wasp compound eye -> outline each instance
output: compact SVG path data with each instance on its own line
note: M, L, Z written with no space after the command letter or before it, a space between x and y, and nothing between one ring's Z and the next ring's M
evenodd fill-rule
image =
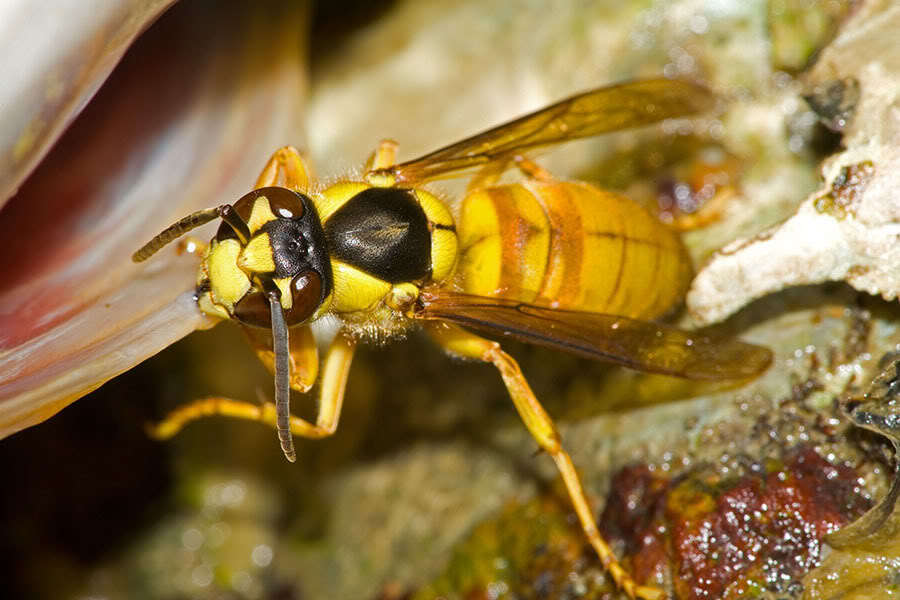
M290 284L291 307L283 312L288 326L296 325L307 321L315 312L321 304L323 299L323 279L319 274L313 271L307 271L294 277ZM266 328L271 327L270 303L265 293L258 291L251 291L245 295L235 304L233 315L240 322L250 326Z
M268 201L268 207L275 218L300 219L307 210L312 210L312 205L307 205L310 200L307 196L286 188L278 187L262 187L254 190L244 195L234 204L234 208L243 219L249 220L254 207L258 199L264 199Z
M271 327L270 302L264 293L257 291L251 291L242 297L234 306L234 310L233 315L238 321L247 325L258 327L267 328Z
M315 271L307 271L295 277L291 282L290 291L292 299L292 305L290 309L285 311L286 322L290 326L304 322L312 316L321 304L322 300L322 279Z
M271 211L277 218L294 219L300 219L306 210L304 206L307 202L311 202L308 196L299 193L289 189L280 187L268 187L255 190L256 197L264 196L268 199Z

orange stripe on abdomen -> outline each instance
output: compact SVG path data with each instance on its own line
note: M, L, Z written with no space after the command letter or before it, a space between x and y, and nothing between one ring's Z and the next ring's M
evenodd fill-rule
M507 185L477 190L464 199L459 226L462 251L457 282L468 293L506 297L562 309L607 313L639 318L653 318L667 311L681 301L691 275L690 261L677 235L628 198L578 182L530 182L522 185Z
M550 240L546 262L547 267L537 295L538 303L561 307L579 306L583 295L582 280L582 267L585 241L582 224L581 212L572 197L569 186L557 184L537 184L527 186L533 196L540 201L550 223Z
M520 185L508 185L481 189L467 195L461 208L458 230L460 241L460 258L456 282L467 292L481 295L515 297L527 302L533 301L544 274L550 235L547 217L537 199Z

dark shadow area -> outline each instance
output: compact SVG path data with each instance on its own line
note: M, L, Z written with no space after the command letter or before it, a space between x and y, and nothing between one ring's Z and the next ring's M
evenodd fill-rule
M311 56L314 62L320 62L327 59L332 51L341 45L356 31L377 20L392 9L397 0L340 0L334 1L320 0L313 3L311 18Z
M117 555L137 533L164 512L171 481L165 447L147 438L142 426L152 415L148 400L169 394L179 386L167 371L172 358L169 351L111 381L41 425L20 432L0 443L0 468L5 474L6 486L0 504L0 576L8 598L63 597L66 587L77 585L82 574L93 565Z

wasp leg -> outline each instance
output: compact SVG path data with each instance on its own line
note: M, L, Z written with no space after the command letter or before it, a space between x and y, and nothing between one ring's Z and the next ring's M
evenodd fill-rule
M496 184L509 165L509 160L498 160L487 164L473 175L468 184L466 190L467 194L475 190L492 186Z
M339 332L327 351L321 385L318 414L315 424L294 415L290 415L290 429L293 435L316 439L326 437L334 433L338 424L348 376L356 344L354 338ZM257 404L221 397L211 397L196 400L171 412L164 420L155 425L148 426L147 431L150 436L161 440L171 438L187 424L203 417L217 415L262 422L274 428L277 426L275 405L270 402Z
M657 600L665 596L658 588L638 585L618 562L610 547L598 531L589 503L570 457L562 446L560 437L551 419L534 395L515 360L501 349L499 343L482 338L456 326L438 322L428 322L424 325L431 336L443 347L451 353L464 357L492 363L499 371L509 394L526 426L541 448L553 458L566 486L569 496L586 536L597 553L602 563L619 587L631 598L642 598L648 600Z
M531 160L521 156L516 156L514 160L519 170L528 178L542 182L549 183L556 181L554 177L550 172Z
M370 155L365 164L364 168L366 172L381 169L385 169L393 166L396 162L396 155L398 144L395 140L389 139L382 139L375 151Z
M519 170L527 177L537 181L550 183L556 181L550 172L527 158L520 156L515 156L511 158L499 160L489 163L481 169L471 178L467 187L467 193L495 185L503 174L509 167L509 162L514 162Z
M290 385L293 390L303 393L307 392L312 387L316 380L319 366L317 345L311 329L308 325L301 325L290 329ZM274 364L275 360L271 330L261 328L242 326L243 330L259 359L271 373L274 373Z
M309 172L305 162L297 149L291 146L285 146L273 153L257 180L254 189L265 187L276 186L288 188L298 192L306 192L309 184Z

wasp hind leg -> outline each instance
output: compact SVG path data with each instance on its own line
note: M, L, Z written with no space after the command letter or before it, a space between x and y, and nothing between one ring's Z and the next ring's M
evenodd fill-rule
M326 437L334 433L338 425L349 371L357 341L347 335L338 333L328 350L325 358L321 384L318 415L315 424L294 415L290 415L290 429L292 434L300 437L317 439ZM148 426L149 436L162 440L171 438L190 422L204 417L217 415L262 422L272 427L277 428L275 404L268 402L258 404L222 397L211 397L196 400L173 411L158 424ZM294 360L293 347L290 359Z
M641 598L647 600L660 600L665 594L657 588L638 585L620 564L608 544L599 533L589 503L570 456L562 446L560 437L552 421L535 396L515 360L503 351L498 343L480 337L456 326L438 322L426 322L425 326L429 334L444 348L455 355L491 363L498 369L517 410L529 431L542 449L548 453L554 461L563 479L571 501L587 538L615 582L630 598Z
M527 178L542 182L549 183L556 181L556 179L550 172L531 160L522 156L518 156L513 160L518 168Z
M557 181L551 173L536 163L522 156L516 156L497 160L489 163L482 168L471 178L467 187L467 193L476 190L493 186L498 182L503 174L510 166L511 161L528 178L536 181L548 183Z
M285 146L273 153L257 180L254 189L273 186L284 187L299 192L305 193L309 186L309 170L305 162L297 149L291 146Z

